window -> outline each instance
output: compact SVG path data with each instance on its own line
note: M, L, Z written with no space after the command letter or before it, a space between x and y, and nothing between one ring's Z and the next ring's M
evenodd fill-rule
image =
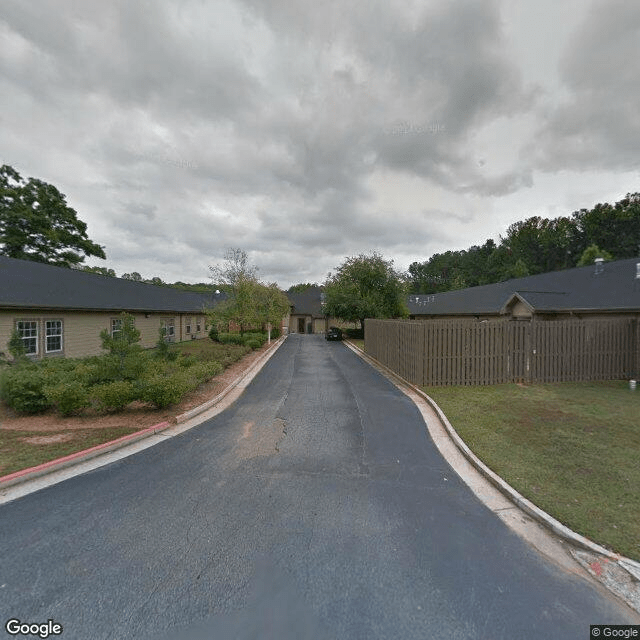
M192 318L187 318L186 323L186 334L190 334L191 332Z
M175 341L175 323L174 319L170 319L161 321L161 326L163 335L166 341L171 342Z
M16 324L16 329L21 339L22 339L26 355L37 355L38 351L38 321L18 321Z
M201 332L201 318L197 318L196 328L196 332L199 333Z
M111 318L111 335L113 338L117 338L121 332L122 328L122 319L118 318Z
M45 353L62 352L63 348L63 342L62 335L63 331L62 326L62 320L47 320L45 324L46 332Z

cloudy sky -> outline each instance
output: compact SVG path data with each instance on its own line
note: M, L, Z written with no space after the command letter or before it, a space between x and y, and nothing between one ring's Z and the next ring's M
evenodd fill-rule
M90 258L87 263L171 281L208 281L208 265L219 263L228 247L245 249L264 280L282 285L321 280L347 256L377 250L402 270L441 251L466 248L503 234L510 223L534 215L556 217L640 190L640 3L635 0L262 0L35 0L3 0L0 18L0 162L57 186L87 225L90 238L106 248L107 262Z

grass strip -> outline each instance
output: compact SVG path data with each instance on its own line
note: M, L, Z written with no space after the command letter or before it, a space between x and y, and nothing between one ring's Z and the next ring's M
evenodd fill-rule
M28 431L3 429L0 433L0 476L8 475L15 472L61 458L76 452L84 450L138 431L139 429L127 427L114 427L103 429L96 429L41 431L36 432ZM53 438L60 435L65 440L38 443L38 439Z
M573 530L618 553L640 561L640 391L630 391L626 381L524 385L515 384L469 387L425 387L424 391L438 403L457 432L480 459L528 499Z

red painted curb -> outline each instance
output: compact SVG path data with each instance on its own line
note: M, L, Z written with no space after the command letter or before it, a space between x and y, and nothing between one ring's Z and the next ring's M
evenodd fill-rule
M125 444L129 441L134 439L138 439L142 436L149 433L159 431L171 426L169 422L163 422L121 437L69 455L36 466L21 470L5 476L0 476L0 485L4 484L28 475L37 475L42 472L57 466L63 466L67 463L100 451L109 447L114 447L114 445Z

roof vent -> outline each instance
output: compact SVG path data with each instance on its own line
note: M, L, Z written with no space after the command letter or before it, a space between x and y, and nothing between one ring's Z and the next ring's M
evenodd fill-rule
M595 275L601 274L604 270L604 259L600 257L596 258L595 259Z

